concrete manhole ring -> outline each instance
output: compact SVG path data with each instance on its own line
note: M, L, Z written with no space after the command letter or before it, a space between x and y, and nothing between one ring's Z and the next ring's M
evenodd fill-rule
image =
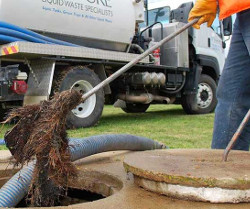
M124 162L124 166L127 171L133 173L135 177L135 183L140 186L148 190L169 196L179 198L198 201L206 201L215 203L232 202L230 203L246 202L250 202L250 153L241 151L232 151L229 156L228 162L222 162L222 158L223 150L210 150L206 149L200 150L182 150L159 150L140 152L126 156Z
M123 182L116 177L108 173L87 169L81 169L78 174L78 178L71 179L68 186L69 186L68 196L61 200L61 206L64 208L68 208L75 204L91 202L96 200L100 200L106 198L115 194L120 191L123 187ZM7 170L0 170L0 188L19 170L13 170L9 169ZM23 208L28 207L24 198L17 206ZM69 193L75 193L77 196L70 196ZM82 195L83 191L84 193L83 197L79 198L79 195ZM95 197L89 197L89 195L93 195ZM84 197L87 193L88 197Z
M123 185L122 181L112 175L111 175L107 173L95 171L93 170L84 169L80 171L77 179L75 179L68 184L72 188L82 189L85 190L102 195L104 197L108 197L118 192L122 189Z

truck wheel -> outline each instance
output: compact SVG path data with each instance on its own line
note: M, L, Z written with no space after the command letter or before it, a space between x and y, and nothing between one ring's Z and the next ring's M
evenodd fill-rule
M56 72L55 76L55 80L54 82L57 87L59 92L69 89L74 89L79 91L83 93L87 92L100 83L99 77L90 69L86 67L80 66L76 66L66 70L60 72ZM90 127L96 125L100 118L101 117L104 105L104 92L101 88L96 94L92 96L83 103L78 106L74 109L67 116L67 124L68 128L73 128ZM60 81L60 85L56 80L58 77ZM54 91L55 93L55 88Z
M182 97L182 106L184 110L187 114L205 114L213 112L215 108L217 103L216 94L216 90L217 86L215 82L210 76L203 74L202 74L199 81L198 86L198 91L197 95L187 95ZM196 96L196 99L193 97Z
M149 108L150 104L133 103L132 103L126 103L126 108L121 108L124 112L129 113L142 113L147 112L145 111Z
M0 109L0 122L2 122L6 120L7 115L10 110L11 109L3 109L1 106Z

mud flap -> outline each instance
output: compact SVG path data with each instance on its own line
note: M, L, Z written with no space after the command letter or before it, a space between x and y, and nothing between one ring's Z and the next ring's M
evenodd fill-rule
M35 60L30 62L30 73L28 81L28 90L24 98L24 105L35 104L39 103L41 101L46 100L48 99L51 92L51 90L53 78L55 67L55 61L48 60L44 60L38 59L40 60Z
M197 110L198 108L197 101L197 97L198 85L202 70L202 66L201 66L197 64L193 67L195 68L190 69L190 71L187 75L187 78L185 86L184 85L184 90L183 95L189 95L187 98L189 101L186 102L192 107L189 107L193 110Z

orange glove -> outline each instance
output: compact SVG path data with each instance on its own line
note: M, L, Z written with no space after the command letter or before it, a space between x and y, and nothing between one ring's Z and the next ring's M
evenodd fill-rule
M193 25L194 28L199 29L200 29L200 25L206 22L207 22L207 26L210 27L212 24L216 16L217 10L217 0L197 0L192 10L190 11L188 20L189 22L196 18L200 18L200 19L197 23Z

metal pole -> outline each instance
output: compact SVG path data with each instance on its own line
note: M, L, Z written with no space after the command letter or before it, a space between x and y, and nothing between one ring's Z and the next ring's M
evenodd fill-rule
M128 70L135 65L140 61L150 54L156 49L160 47L165 43L171 40L187 29L193 25L198 22L199 19L197 18L188 23L181 28L179 30L168 36L156 44L133 60L117 71L109 77L108 78L104 80L92 89L85 94L83 96L82 100L83 102L98 91L99 90L114 80Z
M146 26L150 25L149 24L149 17L148 4L148 0L145 0L145 4L146 14Z
M235 133L232 138L225 150L223 156L223 161L226 162L228 157L229 153L234 145L238 139L243 130L247 123L250 117L250 109L249 109L243 120Z

